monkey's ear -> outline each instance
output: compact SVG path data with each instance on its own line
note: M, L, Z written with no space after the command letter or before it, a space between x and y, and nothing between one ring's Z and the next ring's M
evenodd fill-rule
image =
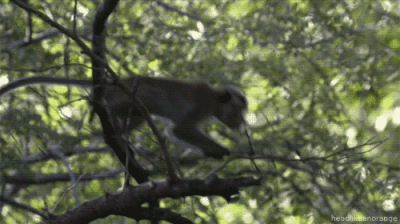
M232 94L227 90L223 90L218 97L218 101L221 103L226 103L231 100L232 96Z

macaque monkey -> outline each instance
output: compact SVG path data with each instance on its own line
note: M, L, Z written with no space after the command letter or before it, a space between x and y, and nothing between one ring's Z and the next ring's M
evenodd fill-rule
M247 101L243 93L236 88L231 86L216 88L210 86L203 82L185 82L181 81L149 77L137 76L138 77L121 80L124 85L131 89L135 89L135 95L143 104L151 114L157 115L168 119L174 123L171 132L175 137L187 143L191 146L202 150L205 156L220 158L225 155L229 155L230 151L225 147L217 143L207 135L198 129L198 124L210 117L215 117L230 128L233 129L239 128L243 121L242 116L243 111L247 108ZM133 94L116 85L106 84L104 91L104 99L109 109L113 124L118 130L123 130L123 132L128 132L140 125L144 120L140 113L138 108L132 102ZM24 86L37 85L71 85L81 87L92 87L92 81L39 76L34 77L23 78L5 85L0 90L0 97L6 93L13 90Z

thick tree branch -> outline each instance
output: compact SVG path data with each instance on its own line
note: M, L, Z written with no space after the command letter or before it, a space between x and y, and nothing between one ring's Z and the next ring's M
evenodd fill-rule
M94 200L85 203L62 215L54 217L47 222L52 223L87 223L96 219L106 217L109 215L122 215L131 217L137 220L155 218L161 216L153 215L144 216L142 213L146 208L140 208L143 203L156 199L167 198L178 198L197 195L206 196L214 195L223 197L229 201L232 196L238 194L240 188L252 186L257 186L261 185L260 180L250 177L246 178L224 179L219 178L214 175L204 180L197 180L180 179L173 183L166 180L150 184L151 183L142 184L138 186L131 186L115 194L109 194ZM156 207L153 212L162 211ZM172 222L175 223L186 223L184 222ZM161 220L168 220L165 217Z

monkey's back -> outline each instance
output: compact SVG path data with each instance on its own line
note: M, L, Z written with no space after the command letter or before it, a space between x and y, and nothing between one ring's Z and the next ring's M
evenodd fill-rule
M142 102L146 102L146 106L151 113L168 118L176 122L178 122L183 119L185 115L194 116L199 120L203 119L206 116L210 115L215 105L214 89L207 84L199 81L193 82L188 82L175 80L147 77L139 77L138 83L137 96Z

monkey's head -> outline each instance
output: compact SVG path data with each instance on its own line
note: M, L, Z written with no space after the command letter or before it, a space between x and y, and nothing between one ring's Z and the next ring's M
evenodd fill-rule
M243 121L243 110L247 109L248 103L246 98L244 94L237 88L233 86L226 86L218 91L218 96L217 98L218 102L218 106L216 110L215 115L219 120L229 127L233 129L239 128Z

